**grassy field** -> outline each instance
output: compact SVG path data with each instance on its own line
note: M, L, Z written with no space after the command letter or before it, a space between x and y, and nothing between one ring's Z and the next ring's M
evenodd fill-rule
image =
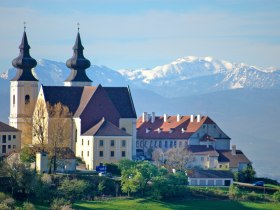
M79 209L86 210L91 209L114 210L124 209L126 210L130 209L137 210L172 210L207 210L211 209L220 210L237 210L235 209L242 210L280 210L280 204L272 203L259 203L249 202L227 201L223 201L191 200L185 200L173 202L164 202L152 200L144 199L132 199L124 198L122 199L113 199L109 201L102 201L82 202L76 203L74 206L75 209Z

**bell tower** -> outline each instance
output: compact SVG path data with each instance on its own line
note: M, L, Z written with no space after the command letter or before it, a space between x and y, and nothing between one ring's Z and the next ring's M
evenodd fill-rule
M79 25L78 28L78 32L75 43L73 47L73 52L74 50L73 56L66 62L66 66L71 69L71 72L67 79L64 82L64 86L91 86L91 81L86 74L85 70L90 67L91 64L89 60L84 57L83 52L84 48L81 41L79 30Z
M37 98L38 94L38 80L34 77L33 73L33 69L37 64L36 60L31 57L29 52L30 48L27 38L26 32L24 26L24 31L21 43L19 47L20 51L19 56L12 61L12 65L17 69L16 75L10 82L10 109L9 124L14 127L22 131L21 146L22 147L25 145L32 143L32 116Z

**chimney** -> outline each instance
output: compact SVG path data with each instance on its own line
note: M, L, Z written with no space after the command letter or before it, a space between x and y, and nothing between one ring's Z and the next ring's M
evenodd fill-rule
M168 117L167 114L164 114L163 118L164 116L164 122L167 122Z
M201 115L199 113L197 116L197 122L200 122L201 120Z
M194 115L190 115L190 122L193 123L194 121Z
M143 112L142 115L142 121L143 123L146 122L147 114L147 112Z
M152 112L151 119L151 123L154 123L155 121L155 112Z
M151 116L151 114L147 114L146 122L148 122L150 120Z
M177 122L180 122L180 118L181 118L180 114L177 114Z
M209 148L209 143L208 138L206 141L207 145L206 143L207 148Z
M232 155L236 155L236 145L232 145Z

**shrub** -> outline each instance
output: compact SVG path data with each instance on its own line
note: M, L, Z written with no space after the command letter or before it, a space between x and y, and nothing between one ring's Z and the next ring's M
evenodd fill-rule
M105 165L107 168L107 172L117 175L121 175L121 173L120 169L119 169L117 164L113 163L106 163Z
M35 206L31 203L29 202L24 202L23 206L23 210L36 210Z
M242 197L244 200L253 201L261 201L265 200L263 195L258 194L253 191L254 192L247 193L242 196Z
M69 206L71 210L70 202L62 198L57 198L59 199L54 199L51 206L51 210L59 210L63 209L63 206L65 210L67 209L66 206Z
M276 202L280 202L280 190L276 191L273 195L273 200Z
M0 209L3 210L10 210L11 208L6 205L7 204L0 203Z
M229 190L228 194L230 199L234 199L235 200L240 198L241 197L241 193L238 187L237 187L233 185L231 185L229 189Z
M87 190L89 187L88 183L87 182L83 180L79 180L75 179L71 180L66 179L62 181L61 185L58 189L61 195L62 196L71 201L79 200L87 196Z
M7 198L7 195L5 193L1 192L0 193L0 203Z
M12 198L6 198L6 199L2 201L2 203L7 205L7 206L11 208L14 207L15 203L15 200Z

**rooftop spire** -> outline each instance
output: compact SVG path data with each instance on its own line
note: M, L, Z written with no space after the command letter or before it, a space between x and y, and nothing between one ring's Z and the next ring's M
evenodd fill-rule
M71 58L66 62L66 66L71 69L71 73L65 82L85 82L87 83L92 82L88 77L86 74L85 70L90 67L91 64L89 60L84 57L83 52L84 48L81 41L79 30L80 29L79 26L80 24L78 22L77 27L78 25L78 31L75 43L72 49L73 49L74 52L72 58Z
M11 80L13 81L37 81L37 80L32 73L31 69L35 67L37 64L36 60L31 57L29 52L30 48L29 44L28 43L26 32L26 24L24 21L24 30L22 40L20 45L19 46L20 51L19 56L12 61L12 65L16 68L17 68L17 72L16 76Z

